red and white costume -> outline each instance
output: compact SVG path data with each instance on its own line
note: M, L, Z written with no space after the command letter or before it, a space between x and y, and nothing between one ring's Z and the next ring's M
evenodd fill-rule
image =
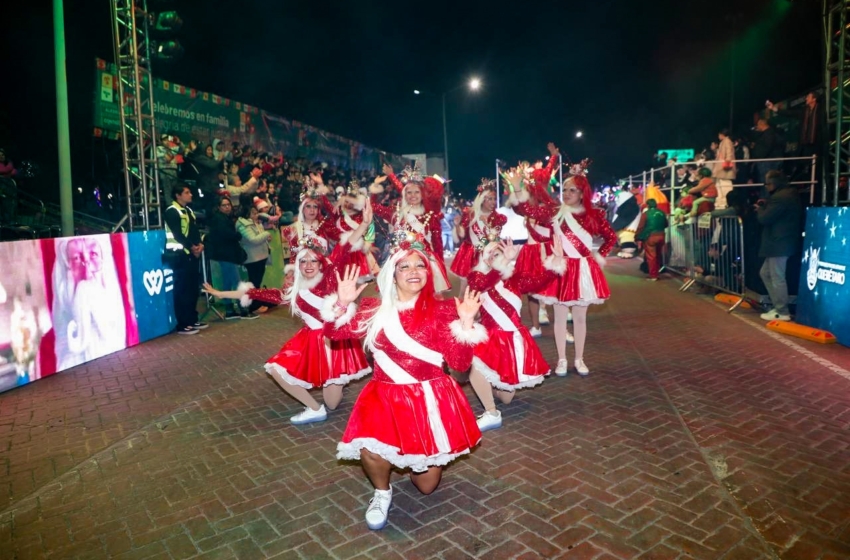
M453 301L433 300L434 308L415 326L413 302L398 303L381 317L381 329L371 347L375 368L373 377L360 393L338 448L337 459L359 460L362 448L375 453L399 468L410 468L415 472L423 472L432 466L441 466L470 451L481 440L481 434L466 396L452 377L443 371L444 361L453 369L464 371L471 366L474 345L486 341L486 330L478 323L473 330L463 330ZM381 305L380 299L364 298L358 311L352 302L343 317L335 318L333 311L337 296L330 296L325 305L325 332L332 340L342 340L361 336L365 323ZM392 290L383 297L395 297Z
M488 331L488 341L475 346L473 364L495 388L508 391L535 386L543 382L550 369L539 348L521 320L522 295L534 291L556 279L558 274L563 274L566 266L563 258L549 257L535 277L516 273L513 263L506 263L503 257L497 255L490 270L483 261L468 275L469 288L481 292L481 322Z
M443 215L441 208L443 185L437 178L429 177L404 184L395 174L389 174L388 178L392 186L400 192L401 200L395 206L385 206L378 201L377 195L383 192L381 185L373 184L369 189L372 194L372 206L374 214L387 222L393 230L404 229L420 236L429 251L438 264L441 274L441 278L435 278L435 292L440 292L451 289L443 256L444 250L442 239L441 222ZM405 195L404 190L411 185L419 186L422 196L422 205L418 208L404 208Z
M480 255L480 248L487 243L490 237L498 238L500 230L507 222L507 216L494 211L484 218L474 218L472 210L466 210L462 216L461 227L466 231L466 236L456 254L450 268L453 273L462 278L466 278L470 272L478 263Z
M284 380L293 385L309 389L329 385L344 385L368 375L371 371L361 344L355 340L329 340L325 337L321 311L325 297L337 291L336 269L344 267L346 261L326 262L322 272L311 281L303 280L292 306L293 314L302 319L305 325L265 364L265 371L278 373ZM275 304L288 303L282 290L249 288L240 301L245 307L252 299ZM310 253L303 249L298 254Z
M328 230L330 239L336 243L330 256L331 260L337 260L342 257L341 253L344 251L348 253L347 257L348 263L359 267L359 277L371 277L370 269L364 249L365 243L362 238L353 244L346 243L354 230L358 228L363 219L361 211L351 215L340 209L331 216L331 225Z
M606 219L603 210L584 206L573 208L562 204L560 208L547 205L534 206L526 202L520 202L515 208L516 213L533 219L540 223L551 223L555 234L561 238L567 263L567 268L565 274L556 278L550 286L542 291L539 299L548 304L558 303L568 306L584 306L603 303L610 295L608 284L601 267L604 263L604 259L616 244L617 238ZM603 242L597 254L592 251L592 241L594 236L603 237ZM554 295L548 297L544 294L554 289ZM590 194L585 194L584 199L589 200Z
M290 264L294 264L297 253L301 243L302 239L309 238L313 240L324 249L326 253L329 249L329 230L331 221L327 219L321 218L311 225L299 220L288 226L281 229L281 237L286 240L290 248Z

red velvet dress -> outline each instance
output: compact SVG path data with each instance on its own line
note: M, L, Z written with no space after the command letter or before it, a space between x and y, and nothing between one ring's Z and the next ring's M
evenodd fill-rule
M454 369L462 371L470 368L474 345L486 339L486 333L480 325L473 331L461 331L454 301L437 301L435 310L418 325L413 324L413 310L394 311L387 317L372 349L375 369L374 374L359 395L338 448L337 459L357 461L363 448L382 457L398 468L410 468L416 472L424 472L431 466L441 466L470 451L482 438L467 398L454 379L443 371L444 362ZM380 300L367 297L351 320L341 319L325 323L325 332L330 339L339 340L357 336L361 326L380 305Z
M450 268L453 273L462 278L466 278L472 269L477 265L480 254L479 247L482 247L482 239L486 239L490 232L497 232L507 223L507 217L494 211L484 220L479 219L472 222L472 211L467 211L463 214L461 225L466 232L466 236L453 260Z
M488 341L475 346L473 364L495 388L508 391L534 386L543 382L550 369L538 346L521 321L522 294L532 292L553 281L557 275L542 267L536 276L522 276L515 270L506 278L497 269L485 273L474 269L468 277L469 288L481 292L481 322L488 331Z
M553 221L556 217L560 209L556 207L546 206L534 206L527 203L520 203L515 208L516 213L534 219L540 223L553 223L553 230L561 239L567 263L567 268L565 274L556 278L540 295L541 302L552 304L557 303L569 306L584 306L603 303L610 295L608 284L601 267L593 254L592 241L594 236L602 237L603 243L597 252L602 259L616 246L617 238L606 219L603 211L594 208L595 220L589 220L588 212L572 213L566 212L564 220L555 225ZM546 291L554 290L554 295L549 297L545 296Z
M330 385L344 385L368 375L371 371L359 340L330 340L325 337L321 311L325 296L336 292L337 284L334 265L327 264L321 279L313 288L299 290L295 300L295 314L306 323L265 365L265 371L277 373L290 384L308 389ZM270 303L284 303L282 290L254 289L247 292L248 297Z
M360 278L372 276L364 250L364 242L362 238L356 243L352 245L347 243L348 239L352 233L362 222L362 214L349 215L341 211L331 217L331 226L328 228L329 236L336 244L330 256L332 262L342 257L342 252L345 251L349 253L347 256L348 263L359 267L359 274Z
M444 260L441 227L442 213L427 212L421 215L417 215L410 212L403 217L399 216L399 206L385 206L376 202L373 196L373 207L374 214L387 222L394 231L400 228L423 235L425 243L438 264L438 268L443 276L439 279L435 278L435 292L440 292L451 289Z

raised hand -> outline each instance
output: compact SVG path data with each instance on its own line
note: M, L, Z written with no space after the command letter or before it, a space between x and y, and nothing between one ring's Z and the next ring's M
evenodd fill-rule
M553 156L559 153L559 150L552 141L547 144L547 149L552 156Z
M394 173L392 166L387 163L382 164L382 173L385 175L390 175Z
M381 175L379 176L378 176L374 179L373 183L378 184L382 184L386 181L387 177L386 175Z
M456 307L459 318L465 327L471 327L478 312L481 305L480 298L479 300L480 293L472 290L467 286L462 301L457 298L455 298Z
M371 224L373 220L373 210L371 200L367 197L365 206L362 212L363 223L367 224Z
M563 243L561 237L558 233L553 231L552 242L553 250L553 254L558 257L563 257L564 253L563 248Z
M517 257L519 253L519 248L514 245L512 239L508 239L506 240L500 241L499 246L505 258L509 261L514 261Z
M358 287L357 283L359 267L356 265L347 265L341 278L338 270L334 270L338 284L337 289L337 293L339 305L346 306L356 300L367 286L367 284L363 284Z
M323 179L321 173L315 172L309 174L310 177L316 186L320 186L324 184Z

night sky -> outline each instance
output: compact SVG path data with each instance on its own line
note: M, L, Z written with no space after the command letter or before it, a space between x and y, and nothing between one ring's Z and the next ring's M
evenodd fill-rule
M736 45L735 133L745 133L766 99L781 100L817 85L822 78L821 1L747 0L484 2L277 2L253 0L225 3L180 0L166 3L181 14L185 24L179 36L187 54L176 64L154 68L156 76L241 101L395 153L442 152L442 129L439 97L413 96L413 88L439 93L464 83L472 75L480 76L485 86L477 95L458 90L447 97L450 164L455 186L471 192L480 176L491 174L495 157L509 162L545 155L546 141L554 140L571 159L594 158L591 176L597 184L648 167L657 148L704 148L728 122L732 44ZM0 89L0 145L9 149L14 160L33 159L42 167L42 179L33 187L48 199L56 198L55 106L51 9L48 1L6 3L3 9L3 85ZM116 144L90 138L95 56L112 60L111 26L108 0L65 0L74 186L99 180L107 158L121 158ZM582 141L573 139L577 129L585 132Z

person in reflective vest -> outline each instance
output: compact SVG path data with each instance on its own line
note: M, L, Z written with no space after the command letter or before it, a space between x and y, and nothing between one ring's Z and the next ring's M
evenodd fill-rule
M186 184L178 184L172 192L173 203L165 210L165 228L166 234L165 261L172 267L174 278L174 287L173 291L175 313L177 324L177 333L191 335L209 326L198 321L197 304L200 292L200 256L204 249L193 211L188 206L192 201L192 191Z

